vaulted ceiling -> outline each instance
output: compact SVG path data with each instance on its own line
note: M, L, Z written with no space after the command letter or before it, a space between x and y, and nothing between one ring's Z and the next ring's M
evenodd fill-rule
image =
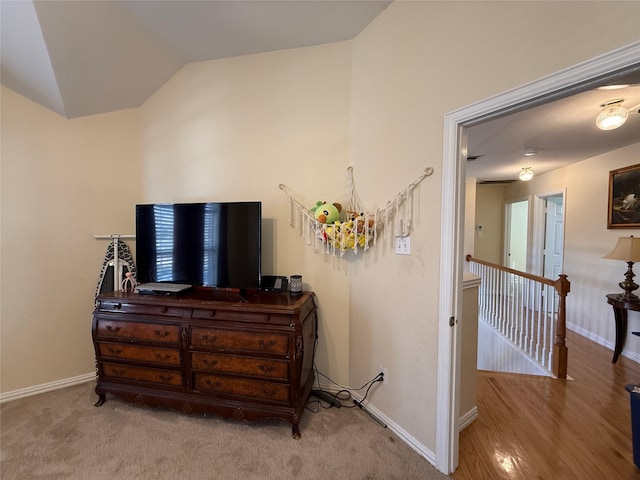
M392 2L379 0L339 1L260 1L239 0L217 1L25 1L4 1L0 2L1 80L3 85L68 118L83 116L139 106L187 63L299 47L316 45L352 39Z
M140 106L187 63L328 43L352 39L393 2L376 0L208 0L203 1L175 0L16 1L0 0L0 77L2 84L20 94L68 118L95 114ZM601 83L629 83L628 88L615 91L601 90L595 85L516 112L468 128L468 156L476 159L467 163L467 175L483 181L515 181L520 168L529 162L538 174L640 141L640 61L616 77L603 79ZM628 122L617 130L603 132L595 128L595 119L601 104L620 97L631 112ZM536 157L524 158L525 148L538 148Z

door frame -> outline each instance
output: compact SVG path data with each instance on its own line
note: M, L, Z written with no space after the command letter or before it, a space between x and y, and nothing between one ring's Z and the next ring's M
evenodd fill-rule
M566 97L593 87L620 72L640 66L640 42L635 42L611 52L601 55L528 84L445 114L443 148L440 283L438 350L438 364L435 467L446 474L452 473L458 465L459 445L459 404L461 339L458 320L462 312L462 292L465 189L466 177L466 128L486 120L531 107L555 99Z

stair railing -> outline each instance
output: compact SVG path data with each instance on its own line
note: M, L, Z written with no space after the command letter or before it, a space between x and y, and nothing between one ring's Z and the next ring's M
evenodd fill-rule
M566 275L562 274L555 280L523 272L472 257L467 254L466 259L470 264L470 271L482 279L479 290L479 317L508 339L539 365L560 379L567 379L568 350L566 344L566 297L570 290L570 283Z

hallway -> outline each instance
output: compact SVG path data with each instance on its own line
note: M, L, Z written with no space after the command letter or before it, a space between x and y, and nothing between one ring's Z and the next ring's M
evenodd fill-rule
M640 382L640 365L622 356L616 364L611 363L612 351L570 331L566 335L569 352L569 375L573 380L558 380L548 377L485 371L478 371L477 398L479 417L460 434L460 465L452 477L458 480L496 480L500 479L521 480L571 480L640 479L640 470L634 466L632 452L629 395L623 387L627 384Z

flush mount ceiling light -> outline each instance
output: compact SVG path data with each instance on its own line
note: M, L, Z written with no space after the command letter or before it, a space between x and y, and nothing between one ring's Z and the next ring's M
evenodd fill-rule
M628 110L620 104L625 100L623 99L617 99L601 104L600 107L604 109L596 116L596 124L599 129L604 130L613 130L623 125L626 121L628 117Z
M534 175L534 174L530 166L526 167L522 167L521 171L519 175L520 180L524 181L528 181L532 179Z
M612 84L608 85L604 85L597 88L600 90L615 90L627 88L631 85L628 84Z
M538 148L526 148L524 151L524 155L527 156L533 156L537 154L539 150Z

